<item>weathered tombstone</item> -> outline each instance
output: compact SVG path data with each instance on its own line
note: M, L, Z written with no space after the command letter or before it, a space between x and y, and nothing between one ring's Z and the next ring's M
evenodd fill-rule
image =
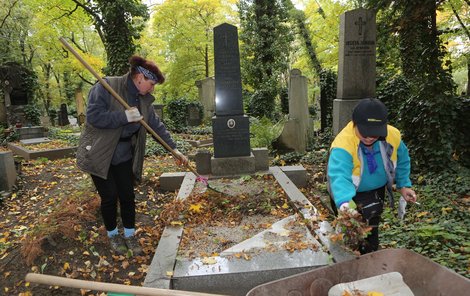
M67 105L65 104L61 104L58 116L58 125L61 126L65 126L70 124L69 119L68 121L68 116Z
M308 91L307 78L301 74L301 71L297 69L293 69L290 74L288 95L289 99L289 119L285 124L284 129L279 139L282 146L297 152L305 152L307 147L309 125L308 100Z
M221 174L225 171L230 174L250 173L255 171L254 157L251 153L250 145L249 124L249 120L248 116L244 115L243 107L239 51L237 27L229 24L225 23L214 28L214 50L215 72L215 94L216 96L215 115L212 119L214 150L214 156L212 160L212 172L216 175Z
M202 122L202 120L199 108L195 105L190 105L192 104L188 105L187 116L188 114L187 120L187 124L190 126L197 126L201 124Z
M199 99L203 107L203 119L209 118L213 118L211 117L214 116L215 108L215 81L213 77L209 77L202 80L196 81L196 85L198 88Z
M154 104L153 106L156 114L159 118L159 119L163 121L163 114L164 104Z
M360 8L343 13L340 17L339 50L338 82L337 87L337 98L333 103L333 133L336 135L351 119L352 110L360 99L375 97L376 57L376 28L375 13L371 10Z
M13 156L13 153L10 151L6 152L0 152L0 191L10 191L15 183L16 181L17 174Z

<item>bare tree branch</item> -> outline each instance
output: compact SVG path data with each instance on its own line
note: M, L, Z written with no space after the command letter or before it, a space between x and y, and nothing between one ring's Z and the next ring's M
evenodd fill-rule
M466 34L470 41L470 33L469 31L461 19L459 15L452 4L453 3L450 3L452 10L457 19L462 27Z
M72 0L75 4L83 9L93 18L94 22L95 28L103 44L105 44L106 39L105 38L102 29L105 25L99 14L98 14L91 8L81 3L80 1L76 0Z
M91 84L89 85L93 85L96 83L91 82L78 73L76 74L86 83Z
M15 5L17 4L19 0L17 0L12 3L12 4L9 8L7 13L3 19L0 25L0 29L2 29L6 21L11 14Z

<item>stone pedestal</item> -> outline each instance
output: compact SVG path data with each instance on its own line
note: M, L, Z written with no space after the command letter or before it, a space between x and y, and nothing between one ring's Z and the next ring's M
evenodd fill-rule
M335 99L333 102L333 135L335 136L346 126L348 122L352 120L352 113L354 108L360 100L349 100Z
M211 159L212 157L211 152L205 149L199 149L195 155L196 169L199 174L206 175L211 173Z
M244 174L250 174L255 173L256 169L255 168L255 158L252 152L249 156L235 157L218 158L212 157L211 160L211 165L212 175L217 176L234 176Z
M214 116L212 120L213 135L214 155L215 158L224 157L232 157L249 156L251 152L250 148L249 119L247 115L234 115L232 116Z

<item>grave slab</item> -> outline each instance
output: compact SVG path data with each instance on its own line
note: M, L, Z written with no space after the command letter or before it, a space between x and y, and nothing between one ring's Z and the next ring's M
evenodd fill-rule
M45 137L41 137L39 138L33 138L20 140L20 143L24 145L31 145L35 144L46 143L52 141L49 138Z
M295 223L298 215L292 215L275 223L268 229L236 245L221 252L219 256L210 257L210 264L205 263L208 258L183 259L179 257L175 266L173 287L180 290L186 290L234 295L244 295L259 283L270 281L328 264L328 254L322 250L321 245L310 233L307 228L299 223ZM313 247L293 252L287 250L285 246L291 240L289 234L304 235L303 242Z
M30 150L18 145L12 143L8 143L7 146L14 154L20 156L26 160L31 160L39 158L46 158L52 160L70 157L74 157L76 152L77 147L71 147L52 149L37 151Z

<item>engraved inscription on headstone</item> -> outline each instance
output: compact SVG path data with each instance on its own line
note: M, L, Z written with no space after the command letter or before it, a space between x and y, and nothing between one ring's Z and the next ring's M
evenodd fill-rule
M352 110L360 99L371 97L375 97L376 93L376 30L375 15L374 11L361 8L349 11L347 11L340 16L339 53L337 96L333 103L333 135L338 134L342 129L351 119Z
M339 62L338 71L338 78L337 99L359 99L375 96L376 56L376 30L375 15L373 11L360 8L350 11L348 11L341 15L340 22Z

